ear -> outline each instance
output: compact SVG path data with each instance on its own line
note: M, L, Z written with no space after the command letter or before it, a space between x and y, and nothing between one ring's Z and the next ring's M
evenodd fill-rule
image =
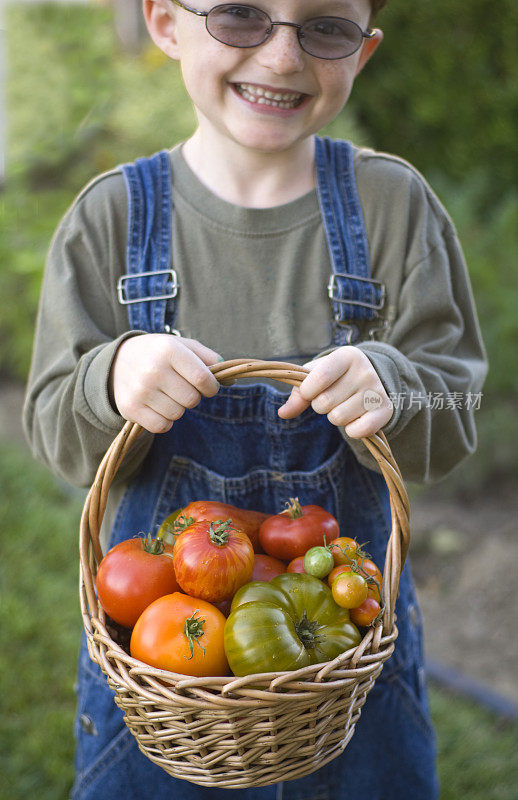
M374 29L374 36L364 41L360 54L355 75L358 75L383 40L383 32L379 29Z
M166 0L143 0L143 12L145 21L150 35L155 44L168 56L175 60L179 60L179 47L177 35L177 27L175 7Z

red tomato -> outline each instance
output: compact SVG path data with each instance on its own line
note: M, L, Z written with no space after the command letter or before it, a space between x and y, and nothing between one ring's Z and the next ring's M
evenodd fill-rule
M210 500L200 500L192 502L182 510L181 514L177 519L177 530L182 530L181 516L194 522L205 520L213 521L231 519L235 527L243 532L249 537L255 552L260 553L264 552L259 543L259 530L261 523L270 516L263 512L241 509L232 505Z
M251 581L268 581L280 574L286 572L286 565L281 561L270 556L261 554L255 554L254 559L254 566Z
M259 537L261 545L268 554L277 558L289 561L299 556L303 556L311 547L324 544L337 537L339 530L338 521L328 512L319 506L313 505L301 506L297 498L291 498L287 510L270 517L263 522L259 531Z
M298 556L289 563L286 572L306 574L304 566L304 556Z
M215 522L205 521L196 522L186 528L176 539L173 551L173 561L178 582L183 591L192 596L214 603L230 599L241 586L250 581L253 572L254 554L250 540L244 532L233 527L232 519L224 521L220 520Z
M100 563L96 578L96 585L99 601L104 610L113 620L126 627L131 628L148 605L161 596L178 590L179 586L176 579L172 556L173 546L149 537L137 537L121 542L108 551Z
M356 625L365 627L370 625L380 612L381 608L380 603L375 598L368 596L364 602L359 606L350 610L350 619Z
M367 598L367 581L360 575L353 572L343 572L336 577L332 585L332 594L335 601L339 606L349 609L355 608L361 605Z
M160 598L147 607L138 620L131 636L130 648L131 656L154 667L182 674L200 677L228 675L229 670L224 648L224 628L226 620L223 614L211 604L197 598L193 598L179 592L175 592Z

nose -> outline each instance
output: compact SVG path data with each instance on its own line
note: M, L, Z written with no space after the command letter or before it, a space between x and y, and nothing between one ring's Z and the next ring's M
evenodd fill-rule
M279 74L285 74L302 71L305 65L304 59L305 55L298 40L296 26L274 23L272 32L269 38L258 50L258 57L261 64Z

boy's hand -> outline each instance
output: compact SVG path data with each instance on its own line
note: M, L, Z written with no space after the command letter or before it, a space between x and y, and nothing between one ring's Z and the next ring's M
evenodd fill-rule
M109 376L109 392L112 403L124 418L137 423L152 433L163 433L171 429L173 423L183 415L186 409L196 407L202 396L213 397L221 386L208 367L221 360L219 355L196 340L163 334L146 334L129 338L122 343L117 351Z
M311 371L298 388L294 387L287 401L277 412L281 418L290 419L298 415L310 405L318 414L326 414L330 422L337 426L345 426L346 434L352 438L362 438L372 435L389 422L394 409L377 374L367 356L359 349L353 346L343 346L327 355L303 365Z

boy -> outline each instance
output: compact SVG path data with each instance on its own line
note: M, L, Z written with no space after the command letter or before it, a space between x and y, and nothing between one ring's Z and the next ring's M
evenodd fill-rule
M23 419L35 453L74 484L90 485L102 455L127 418L146 428L116 476L103 523L103 549L141 530L152 530L174 509L204 496L275 513L289 496L301 496L334 512L343 532L367 541L375 561L382 564L390 518L386 485L360 439L383 429L406 480L429 481L441 478L475 448L473 407L462 401L480 390L487 367L467 274L453 225L422 177L402 160L314 136L346 104L355 78L382 41L382 31L369 29L372 14L382 4L359 0L266 0L257 7L172 0L143 0L145 19L154 42L172 59L178 60L199 121L194 136L168 153L100 176L82 192L58 228L50 250ZM343 755L308 777L240 793L248 798L436 798L434 741L424 687L420 617L408 566L400 582L397 647L368 698L355 734ZM148 797L231 797L231 790L205 789L171 778L139 753L102 678L83 649L80 663L75 798ZM249 357L305 363L310 372L299 389L283 395L274 381L221 387L207 367L224 358ZM442 395L445 408L428 401Z

